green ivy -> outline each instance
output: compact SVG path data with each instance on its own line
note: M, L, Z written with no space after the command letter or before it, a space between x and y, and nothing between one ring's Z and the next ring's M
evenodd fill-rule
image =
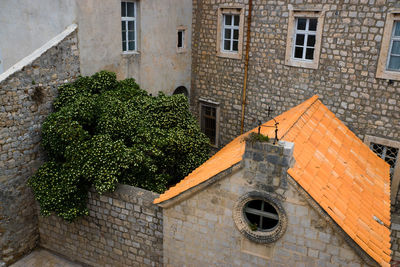
M89 188L93 187L99 193L114 191L117 183L124 183L161 193L170 186L178 182L206 160L209 152L209 140L200 130L197 122L189 111L187 98L183 95L167 96L161 93L155 97L149 95L137 85L133 78L117 82L115 73L102 71L90 77L80 77L74 82L59 87L59 95L54 103L54 112L45 120L42 130L42 144L48 155L48 160L29 181L36 198L40 204L42 214L47 215L53 212L70 221L77 217L88 213L86 206Z

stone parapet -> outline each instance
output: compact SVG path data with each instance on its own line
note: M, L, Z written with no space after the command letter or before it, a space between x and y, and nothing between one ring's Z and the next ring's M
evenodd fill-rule
M126 185L118 185L116 192L99 195L92 190L89 195L89 201L88 205L89 215L79 218L75 222L69 223L58 217L53 215L49 217L39 217L40 246L56 252L71 260L93 266L161 266L163 257L163 214L161 208L153 204L153 200L159 195L149 191Z
M40 147L42 123L52 110L52 103L57 93L57 89L60 85L75 79L80 73L78 42L75 24L68 29L7 71L0 75L0 263L11 264L36 246L39 235L37 225L37 213L32 192L26 185L27 181L44 161L45 155Z

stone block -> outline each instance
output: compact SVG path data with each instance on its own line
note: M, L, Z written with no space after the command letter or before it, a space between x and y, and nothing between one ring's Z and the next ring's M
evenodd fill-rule
M263 152L257 151L256 150L253 154L253 160L257 162L263 161L264 160L264 156Z

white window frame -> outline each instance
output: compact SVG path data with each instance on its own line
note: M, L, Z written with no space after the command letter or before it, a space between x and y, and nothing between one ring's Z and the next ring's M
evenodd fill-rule
M390 10L387 15L384 29L378 61L376 74L376 78L391 80L395 80L400 81L400 71L392 70L388 69L388 66L390 58L390 54L392 47L392 37L394 29L395 22L400 20L400 10L396 9L397 10Z
M285 57L285 64L289 66L297 67L314 69L318 69L321 49L322 37L324 21L326 10L295 10L293 6L289 5L288 7L289 11L289 18L288 27L286 48ZM317 28L315 33L314 58L313 60L308 60L304 59L294 58L295 42L296 35L297 29L297 24L298 18L305 18L309 19L316 18L317 20ZM314 32L311 33L314 34Z
M239 44L240 18L240 14L223 14L222 30L221 35L222 33L221 40L222 40L221 45L221 50L226 53L238 53L239 48ZM226 25L226 22L227 16L231 16L231 25ZM230 46L229 50L225 49L225 41L229 41L230 45ZM233 50L233 45L234 41L237 41L238 45L237 50ZM229 37L225 36L225 32L226 30L230 30L231 31L231 35ZM239 25L234 25L235 17L239 17ZM237 30L238 32L238 39L234 39L234 31Z
M387 58L386 70L390 71L399 72L400 72L400 69L390 69L389 66L390 59L392 55L392 50L394 41L400 41L400 36L396 36L394 35L395 31L395 27L398 22L400 26L400 20L394 20L393 22L392 33L391 37L390 44L389 52ZM400 56L400 54L396 54L396 56Z
M380 144L378 145L388 146L399 149L399 151L393 173L393 177L391 183L391 204L394 205L396 204L396 199L399 188L400 182L400 142L374 136L365 135L364 142L369 148L371 147L371 143Z
M225 5L225 4L218 8L218 18L217 33L216 54L218 57L222 57L234 59L242 59L243 41L244 15L245 5ZM225 15L239 15L239 26L234 28L239 30L238 45L238 51L224 50L224 45L223 47L224 41L225 19ZM232 29L231 38L233 34L233 30ZM232 49L232 44L231 47Z
M314 31L310 31L309 29L310 19L316 19L317 21L317 26L318 28L318 20L317 18L307 17L296 17L295 20L295 26L293 38L292 55L293 60L300 60L308 62L312 62L314 60L315 56L315 50L317 34L317 29ZM306 29L304 30L299 30L298 27L298 20L301 19L306 19ZM304 36L304 42L302 46L296 44L297 36L297 34L303 34ZM299 58L295 57L295 48L298 47L302 47L303 51L302 58ZM307 46L308 38L311 35L315 36L315 42L313 47L311 47ZM313 59L306 59L306 52L307 48L312 48L313 50Z
M125 11L126 16L124 18L122 15L122 9L121 12L121 22L125 23L126 35L126 50L123 50L123 46L122 48L123 54L126 54L137 53L138 49L137 34L137 2L135 1L121 1L121 5L122 7L122 3L133 3L134 5L134 17L128 17L127 10L127 4L126 7L126 13ZM134 40L129 40L129 29L128 25L129 25L128 21L133 21L134 23ZM129 50L129 41L133 41L134 43L135 48L133 50ZM121 27L121 34L122 32L122 25ZM121 45L123 43L122 39L121 41Z

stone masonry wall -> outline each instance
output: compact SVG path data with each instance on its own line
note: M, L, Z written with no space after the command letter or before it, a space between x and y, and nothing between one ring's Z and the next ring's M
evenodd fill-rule
M56 252L72 260L93 266L109 266L113 267L124 266L161 266L163 255L163 236L162 232L163 222L162 209L152 203L158 195L149 191L126 185L118 185L116 192L100 195L91 191L89 197L89 215L78 219L71 224L56 216L45 217L39 216L40 246Z
M40 132L42 123L52 109L52 102L57 93L57 86L72 80L80 74L77 33L74 31L66 37L47 50L39 57L29 63L20 70L0 81L0 263L10 264L35 247L38 240L37 213L33 196L30 190L26 185L27 180L43 162L44 154L40 148Z
M396 214L392 214L391 221L391 237L393 254L392 256L393 266L399 266L400 264L400 216Z
M297 105L317 93L324 103L333 112L354 132L362 139L366 134L400 141L400 82L381 79L375 77L385 22L389 8L400 7L400 2L395 0L283 0L254 0L251 37L245 124L245 131L255 127L258 120L267 121L267 106L274 108L274 116ZM245 45L247 26L248 0L193 0L193 37L192 96L191 100L193 111L199 113L199 98L210 100L219 103L220 111L220 146L226 144L240 133L241 105L245 60ZM284 65L287 39L289 11L288 4L293 4L294 9L326 9L322 39L321 52L318 69L309 69ZM238 60L216 56L217 20L217 9L223 4L228 5L242 4L246 7L242 58Z
M362 266L368 266L344 239L305 199L295 188L290 177L287 177L288 182L280 181L281 169L287 168L288 156L282 147L275 147L269 146L269 158L259 157L260 153L246 149L245 159L243 168L224 177L200 191L171 206L164 209L164 266L302 266L313 267ZM239 232L234 222L233 213L235 205L240 197L253 190L260 190L269 193L281 202L287 216L287 229L283 236L275 242L270 244L261 244L252 242ZM261 172L266 174L264 178L264 184L261 183ZM251 173L255 174L252 181L249 177Z

